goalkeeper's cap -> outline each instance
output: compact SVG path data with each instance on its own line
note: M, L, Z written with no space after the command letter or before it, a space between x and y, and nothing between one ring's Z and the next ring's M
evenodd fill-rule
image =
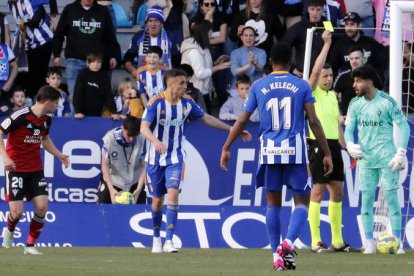
M351 76L353 80L355 77L366 80L371 80L376 89L382 90L383 88L383 83L378 73L372 66L368 65L365 65L352 71L352 75Z

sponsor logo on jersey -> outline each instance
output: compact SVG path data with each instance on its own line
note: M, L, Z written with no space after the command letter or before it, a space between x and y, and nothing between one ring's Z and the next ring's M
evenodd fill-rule
M262 155L295 155L295 148L293 147L266 147L262 148Z
M185 122L185 120L179 120L177 119L169 120L162 119L159 121L160 125L167 126L179 127L180 126L184 124Z
M37 136L40 135L40 129L34 129L33 131L33 135Z
M359 122L358 123L364 127L382 127L384 124L385 123L381 121L369 120L359 120Z
M24 139L24 143L33 144L37 144L41 143L40 137L39 136L31 135L27 135Z
M11 120L12 119L8 118L4 120L1 125L3 129L7 129L11 124Z

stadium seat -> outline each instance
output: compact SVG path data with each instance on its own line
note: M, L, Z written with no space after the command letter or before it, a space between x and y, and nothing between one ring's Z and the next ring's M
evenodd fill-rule
M130 21L127 13L125 10L119 3L113 2L112 4L115 14L117 27L120 28L128 28L132 27L132 23Z
M145 20L148 7L148 6L147 2L144 2L139 8L137 13L136 24L142 28L145 28Z

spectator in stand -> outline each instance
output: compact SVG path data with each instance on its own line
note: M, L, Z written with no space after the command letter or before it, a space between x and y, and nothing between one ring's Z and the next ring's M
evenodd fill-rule
M26 105L26 97L24 89L20 87L17 86L12 90L10 100L11 106L8 104L0 103L1 107L0 108L0 116L8 116L12 114L12 113L25 107Z
M200 90L204 97L208 113L211 114L211 106L210 95L212 88L211 81L212 83L212 74L217 71L230 68L230 62L227 55L220 56L213 64L211 55L209 50L210 46L209 42L211 35L212 24L209 21L204 20L194 23L191 29L192 31L192 36L184 41L181 46L182 58L181 64L188 64L194 69L194 74L192 81L195 87Z
M185 12L185 6L182 0L166 0L166 6L163 10L165 20L164 27L170 40L172 44L171 53L171 62L173 67L179 66L181 61L181 54L179 48L184 39L188 38L190 35L190 28L189 20Z
M6 18L6 16L5 14L0 12L0 42L3 43L7 44L10 48L11 46L11 40L9 24Z
M344 17L342 11L341 5L342 4L337 1L333 0L326 0L326 4L324 5L323 12L322 16L333 23L336 26L340 27L344 27ZM307 9L309 0L305 0L303 14L306 19L307 13Z
M191 66L187 64L181 64L178 69L182 70L186 73L187 77L187 89L186 94L192 97L195 102L201 107L204 112L206 112L206 107L203 95L200 91L199 89L195 88L191 80L194 74L194 72Z
M351 47L359 47L363 49L364 53L364 58L366 58L367 64L374 66L377 70L380 76L384 79L384 72L388 66L388 55L385 48L374 39L366 36L360 31L362 18L357 13L349 12L345 17L345 36L338 38L337 42L333 46L331 52L330 61L335 75L345 70L350 68L348 52Z
M246 22L252 19L256 22L257 25L264 25L264 33L259 33L260 37L258 43L254 45L265 50L268 55L273 44L274 35L278 40L284 35L285 30L280 21L279 18L267 9L266 0L247 0L247 4L246 8L240 11L238 15L234 19L232 23L229 37L233 42L238 42L240 37L241 32Z
M266 52L262 49L254 47L255 40L258 34L256 32L253 28L249 26L245 26L242 30L240 36L243 46L237 49L233 50L230 56L231 66L231 70L234 80L239 76L246 74L252 82L253 82L262 77L263 73L263 68L266 63ZM231 96L237 96L238 92L234 93L236 88L236 81L234 81L231 88Z
M213 61L217 60L221 56L225 53L224 50L224 44L226 41L228 34L228 25L224 18L223 14L219 13L217 9L217 4L215 0L199 0L198 10L192 20L192 25L199 21L204 20L209 21L212 25L212 34L209 41L211 47L210 51ZM229 81L229 70L221 70L213 73L213 83L218 97L219 103L219 107L228 99L227 85Z
M86 57L87 68L80 71L77 78L74 90L74 95L73 102L75 114L74 117L77 119L82 119L86 116L101 116L105 106L111 111L113 120L118 120L119 116L116 112L116 108L113 96L111 90L111 82L107 73L101 69L103 59L101 54L97 53L91 53Z
M57 67L52 67L48 69L46 80L46 83L50 86L54 88L59 92L61 96L59 100L58 106L54 113L54 116L61 117L67 117L71 116L71 111L69 99L68 94L60 88L62 78L62 74L61 70Z
M13 85L18 73L18 65L13 52L11 48L5 43L1 42L0 45L0 99L7 102L10 97L7 92L9 92Z
M99 52L103 54L102 69L108 74L109 70L115 68L119 63L121 59L121 53L120 46L116 38L111 18L107 8L98 4L93 0L77 0L65 7L61 15L55 34L53 42L53 48L54 62L55 66L62 66L63 64L60 57L64 41L66 36L65 56L66 74L69 96L71 101L73 100L74 88L77 77L79 72L88 66L85 62L88 55L93 52Z
M141 122L142 121L132 116L128 116L123 122L122 126L108 131L103 138L102 157L102 178L98 190L98 203L115 203L115 196L119 195L124 191L133 193L136 199L136 203L141 204L145 204L146 198L146 194L143 190L145 182L145 165L144 161L140 159L144 146L144 140L143 136L139 135Z
M239 96L230 97L224 104L220 109L219 116L220 120L237 120L243 108L243 106L247 98L249 90L251 86L251 80L247 75L243 74L238 76L236 82L236 88ZM249 120L253 122L259 122L260 121L258 110L256 109L251 116Z
M362 48L352 47L348 53L349 61L351 69L346 70L339 74L336 79L334 83L334 91L336 92L339 99L341 115L340 116L340 123L343 124L345 123L348 107L351 100L356 96L355 91L353 87L354 81L351 76L353 71L358 68L362 67L365 63L364 52Z
M363 31L364 35L374 38L375 34L375 24L374 26L375 19L372 2L372 0L361 0L357 1L351 0L344 0L347 12L355 12L359 14L362 20L361 23L361 28L363 28ZM370 29L365 29L365 28L369 28Z
M126 70L136 78L139 76L137 68L138 68L146 64L145 57L150 46L157 46L161 48L163 52L163 59L160 64L171 68L171 51L172 45L166 31L163 27L164 21L164 17L162 8L158 6L155 6L147 10L146 23L146 29L139 31L132 37L130 45L123 58L123 64ZM134 66L134 61L137 57L137 67Z
M276 11L277 14L281 22L285 29L288 29L302 19L303 4L303 0L273 0L268 2L270 6L269 10Z
M56 0L43 1L29 0L24 1L14 0L8 0L8 6L17 24L20 28L22 35L26 37L26 49L28 68L27 93L27 97L33 98L37 93L40 87L45 84L45 79L52 51L53 30L56 25L56 16L58 12ZM50 17L46 12L44 5L49 3L50 9Z
M302 77L303 71L303 65L305 52L306 38L307 29L313 27L318 27L314 33L313 39L311 56L311 60L310 64L314 64L316 59L319 54L321 50L323 45L323 41L321 37L323 30L323 21L326 20L323 16L324 7L326 3L326 0L309 0L308 5L307 12L307 16L287 30L281 41L282 42L287 44L295 49L295 59L294 63L293 72L296 76ZM335 22L332 22L334 26L335 26Z
M136 85L136 81L128 77L121 80L118 86L118 93L119 95L115 97L115 101L117 109L117 113L121 114L121 118L124 119L128 116L133 116L140 119L142 116L144 111L144 107L141 100L138 96L137 88Z
M139 76L137 80L139 96L144 106L147 106L148 100L154 96L164 91L164 85L163 80L164 74L168 69L168 68L160 64L163 55L161 47L156 46L149 46L146 56L146 65L139 68L138 71Z

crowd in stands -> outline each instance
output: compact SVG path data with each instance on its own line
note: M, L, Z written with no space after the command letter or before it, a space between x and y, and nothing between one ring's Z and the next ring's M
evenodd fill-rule
M316 27L312 45L311 66L314 62L323 46L321 35L324 29L323 21L330 20L335 29L332 35L332 46L327 59L332 66L335 80L334 87L341 102L341 96L345 106L341 108L342 115L346 115L346 107L353 95L350 86L349 72L355 68L353 53L360 55L358 63L374 65L386 85L389 73L389 1L379 0L217 0L137 0L127 13L133 15L133 24L141 24L142 28L131 37L128 49L121 49L116 37L117 19L112 4L117 1L75 0L58 12L57 0L41 1L29 0L25 1L7 0L14 22L8 22L4 14L0 14L0 89L0 114L5 115L25 105L30 105L39 88L46 83L58 89L63 94L56 116L73 116L78 119L88 116L112 116L115 120L130 114L141 117L148 101L151 97L164 91L163 75L167 69L181 67L189 76L188 92L201 107L211 114L214 109L222 108L219 113L221 119L235 119L246 96L244 90L249 85L269 72L269 51L276 42L286 43L294 49L295 57L290 71L302 78L307 28ZM131 75L120 83L118 91L112 91L111 75L114 68L123 68ZM19 76L18 55L15 51L23 42L27 61L27 73L24 78ZM411 30L411 17L404 18L404 29ZM10 33L9 24L16 24L16 36ZM412 33L404 32L407 43L412 43ZM62 79L66 79L66 85L61 84ZM66 75L62 78L62 67Z

